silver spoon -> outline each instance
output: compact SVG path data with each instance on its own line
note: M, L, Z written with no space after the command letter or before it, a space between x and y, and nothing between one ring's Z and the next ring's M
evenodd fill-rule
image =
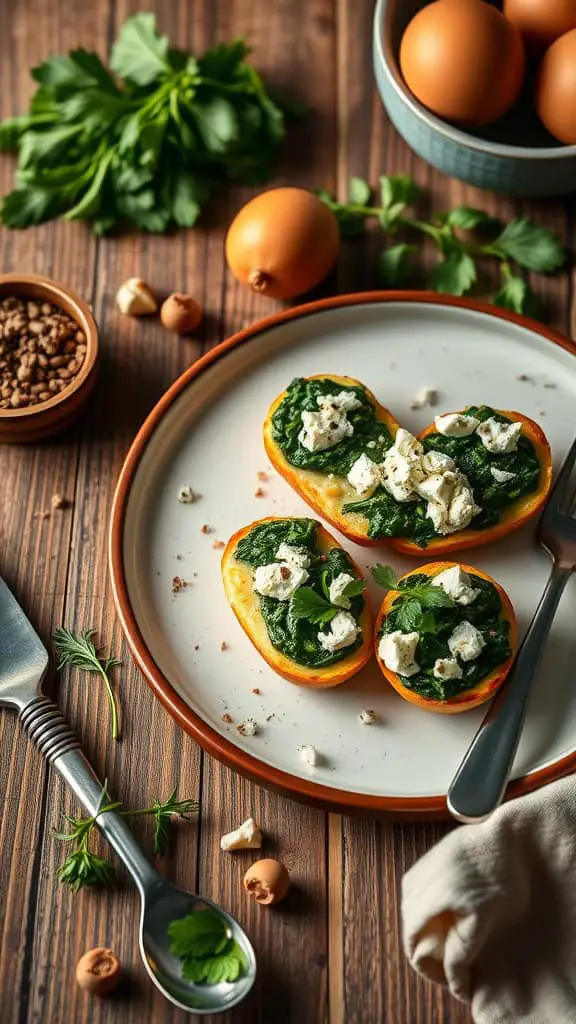
M211 901L180 889L163 879L143 855L124 819L111 810L99 816L96 823L129 872L140 894L141 902L139 945L144 964L155 985L169 1001L184 1010L200 1015L222 1012L238 1004L252 988L256 975L256 963L254 951L244 931L234 919ZM0 577L0 705L16 708L23 727L42 753L60 774L90 816L97 815L102 795L102 787L57 705L40 693L49 662L47 651L5 583ZM172 921L185 916L193 910L209 908L221 916L230 934L244 952L245 972L236 982L197 986L182 977L182 962L170 952L167 928Z

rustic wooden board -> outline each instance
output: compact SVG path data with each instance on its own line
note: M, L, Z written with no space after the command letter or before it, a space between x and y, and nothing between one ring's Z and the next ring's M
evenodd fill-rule
M250 294L230 279L223 260L223 227L249 193L239 190L219 202L200 229L166 238L134 236L98 241L81 225L51 225L23 233L1 232L1 270L40 271L65 281L92 302L101 330L103 365L97 391L84 420L58 440L31 449L0 447L0 569L47 641L55 625L97 629L100 637L125 664L117 676L122 706L122 742L108 741L108 706L97 681L68 673L50 685L112 794L136 806L177 786L183 795L199 796L203 807L197 821L179 826L174 849L160 866L169 876L218 900L244 923L253 937L262 969L253 996L232 1014L209 1018L215 1024L424 1024L469 1021L469 1012L437 988L418 981L402 957L399 924L399 891L402 872L445 832L445 826L395 825L345 819L304 808L249 784L207 757L174 726L132 665L115 620L106 565L107 521L115 479L135 430L167 386L204 349L277 306ZM540 216L570 242L575 226L563 202L511 204L450 181L415 158L387 123L370 76L372 0L93 0L5 0L0 7L0 114L21 112L32 87L27 70L47 54L82 45L104 53L126 15L144 7L157 10L161 25L177 43L197 49L237 35L247 36L266 79L311 104L310 115L294 127L278 168L278 181L340 188L342 194L351 173L376 179L381 172L412 172L437 209L455 202L477 203L506 215L518 210ZM0 849L0 1014L3 1024L125 1024L142 1020L182 1023L189 1018L158 998L139 962L135 939L138 922L137 898L123 875L115 891L71 894L53 880L64 851L49 835L64 813L77 810L59 782L16 731L13 715L0 715ZM268 912L246 902L239 885L251 854L221 855L218 837L252 812L265 828L270 852L283 858L293 872L294 892L284 907ZM177 340L152 321L139 323L120 318L113 302L120 281L139 274L161 291L192 290L208 312L197 342ZM116 997L104 1002L89 1001L75 988L74 969L81 952L97 944L111 944L126 965L128 978ZM324 289L352 290L372 286L378 238L347 248L337 275ZM575 314L568 280L537 282L553 323L567 331ZM72 508L40 518L55 491L72 500ZM11 180L11 161L0 159L0 186L5 192ZM150 827L142 822L137 835L149 845Z

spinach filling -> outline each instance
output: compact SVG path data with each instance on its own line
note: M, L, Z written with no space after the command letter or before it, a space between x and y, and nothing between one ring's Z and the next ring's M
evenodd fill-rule
M310 588L325 602L330 583L341 573L356 574L349 557L342 548L334 548L325 553L320 551L316 542L317 521L309 519L279 520L259 524L237 545L234 558L255 567L276 562L276 553L281 543L307 548L312 558L305 587ZM317 640L317 633L329 629L305 618L297 618L292 611L292 600L282 601L258 594L260 609L272 645L299 665L315 668L327 667L347 657L361 646L363 639L360 633L353 644L334 652L326 651ZM350 598L350 613L358 621L366 603L360 594Z
M536 490L540 481L541 467L532 442L522 434L515 451L503 454L494 454L487 451L476 432L466 437L450 437L434 432L422 440L425 451L439 451L453 458L470 483L476 503L481 509L468 528L474 530L486 529L497 524L503 510L519 498ZM439 536L427 514L427 502L422 499L400 504L380 486L372 496L358 502L349 502L343 506L343 512L358 513L366 517L369 523L368 536L374 538L406 536L424 549L432 538ZM479 407L471 406L465 412L483 422L491 417L503 423L511 423L511 419L486 406ZM490 471L490 466L515 474L515 479L505 483L497 483Z
M492 583L472 575L471 584L479 593L470 605L453 604L422 611L409 627L420 634L415 657L421 671L409 677L400 676L405 687L429 699L444 700L473 687L510 657L509 623L501 618L501 601L497 590ZM438 679L432 674L437 658L453 658L448 645L448 639L461 621L468 621L482 633L486 645L474 661L465 662L458 658L463 674L461 679ZM430 584L433 578L421 574L410 576L399 584L401 595L397 597L384 621L380 635L398 630L407 632L404 610L410 599L410 591L423 584Z
M392 440L386 426L377 419L375 408L362 387L342 386L328 379L313 379L295 378L287 389L285 397L272 417L272 436L289 462L297 467L346 477L352 466L362 454L367 454L374 462L382 462L385 453L391 446ZM312 452L303 446L298 439L302 426L302 411L319 412L318 397L338 394L343 391L350 392L361 402L361 407L348 412L347 416L354 429L353 436L344 439L333 447L320 451Z

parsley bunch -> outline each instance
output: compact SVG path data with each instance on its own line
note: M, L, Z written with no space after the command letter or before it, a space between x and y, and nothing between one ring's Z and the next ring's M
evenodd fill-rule
M58 871L58 878L60 882L67 884L76 892L84 886L112 885L115 875L114 867L108 860L97 855L89 849L89 842L99 817L109 811L116 811L123 816L130 817L149 815L154 816L154 826L153 849L155 854L160 855L164 853L169 842L173 816L183 817L198 810L199 805L195 799L178 800L176 789L164 802L155 799L150 807L132 810L121 810L122 801L106 801L107 794L106 783L103 788L98 809L96 815L88 818L76 818L71 815L64 815L71 831L63 832L54 831L54 837L62 841L74 844L74 848Z
M424 578L424 582L416 577L409 577L405 580L399 580L391 567L378 564L371 569L375 582L384 588L398 592L393 605L396 615L397 628L403 632L417 631L421 633L435 632L436 626L434 609L454 606L455 602L441 587L435 586Z
M172 940L170 946L171 953L183 961L182 976L193 983L217 984L223 982L233 982L243 975L246 969L245 957L240 947L232 937L230 929L225 919L215 911L208 908L194 910L185 917L171 922L168 927L168 933Z
M88 220L96 233L104 234L124 222L152 232L162 232L173 224L190 227L211 195L232 181L255 183L267 181L279 141L284 137L284 115L266 91L258 72L245 59L249 50L242 40L216 46L197 58L170 46L168 38L157 32L153 13L140 13L126 20L112 48L109 71L96 54L78 48L67 55L50 57L31 72L39 86L31 100L28 114L0 123L0 150L18 150L17 187L0 202L0 222L9 228L24 228L57 217Z
M497 259L500 273L500 286L491 301L496 305L532 316L540 315L537 298L520 269L539 272L551 272L565 264L566 253L559 239L547 229L538 226L527 218L517 218L503 226L482 210L460 205L447 212L434 214L429 221L414 218L406 211L420 199L420 190L408 175L381 177L379 185L380 206L374 203L372 189L365 180L355 177L350 180L348 202L341 203L325 190L319 190L319 197L335 213L343 237L363 233L367 219L376 218L383 232L393 237L403 230L409 235L419 234L432 240L440 257L430 273L430 284L438 292L462 295L469 293L478 278L477 259L483 256ZM380 282L384 287L401 287L409 284L413 273L412 261L420 246L403 240L387 247L379 256L378 271Z

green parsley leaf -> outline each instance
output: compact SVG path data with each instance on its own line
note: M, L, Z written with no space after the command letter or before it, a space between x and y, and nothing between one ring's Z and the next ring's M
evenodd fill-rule
M562 244L555 234L545 228L540 227L527 218L519 218L509 222L487 251L513 260L526 269L542 272L552 271L562 266L565 261L565 254Z
M378 273L379 283L385 287L393 287L405 284L410 276L409 257L412 253L417 252L417 246L405 243L400 243L383 250L378 259Z
M235 956L221 955L198 960L193 958L187 958L184 962L182 970L182 976L196 984L203 983L213 985L223 982L234 982L240 977L242 969L241 964Z
M494 305L509 309L515 312L536 318L540 316L540 305L536 296L527 281L517 276L509 275L496 294L491 298Z
M368 182L358 177L351 177L349 184L348 199L351 204L362 206L368 206L371 196L371 188Z
M377 564L371 569L371 573L375 582L384 588L394 590L398 588L398 579L393 569L387 565Z
M156 29L155 14L141 12L128 19L122 27L111 52L110 63L115 73L128 81L140 86L147 86L171 69L168 60L169 43L167 37L159 35Z
M355 579L347 584L343 591L343 597L351 598L362 594L366 587L366 582L362 579Z
M194 110L194 118L207 149L213 153L223 153L238 138L239 130L238 120L233 106L228 100L222 97L215 97L204 104L196 103Z
M30 119L27 116L21 117L8 118L0 123L0 151L7 152L16 150L20 139L24 133L30 126Z
M226 948L231 936L227 922L221 915L209 908L194 910L184 917L173 921L169 924L167 931L171 939L170 948L171 952L180 959L195 958L218 955Z
M444 223L454 228L458 228L466 230L471 230L481 225L485 225L493 221L493 218L484 211L462 205L454 208L442 219Z
M420 190L409 175L399 175L395 176L382 176L380 179L380 188L382 208L386 210L397 204L403 207L414 204L420 196Z
M305 619L313 623L325 624L331 621L338 612L338 608L332 605L318 594L310 587L299 587L292 596L290 608L293 619Z
M411 632L418 629L422 616L422 606L419 600L411 597L401 601L397 617L398 628L403 632Z
M465 294L471 287L476 279L476 269L474 261L466 252L461 250L453 252L444 260L436 264L431 273L432 282L436 291L460 296Z

